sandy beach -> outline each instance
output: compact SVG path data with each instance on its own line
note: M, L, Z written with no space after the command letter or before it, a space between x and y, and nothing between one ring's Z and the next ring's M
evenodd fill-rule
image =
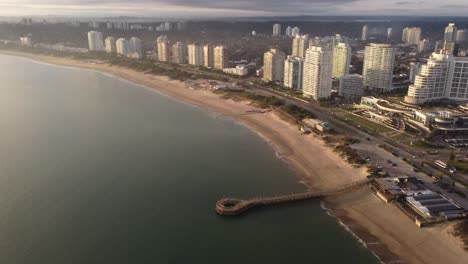
M183 82L171 80L166 77L146 74L132 70L109 65L78 61L69 59L6 51L0 51L3 54L25 57L34 60L57 65L74 67L102 72L140 84L182 101L229 116L235 121L253 130L270 143L274 150L283 159L296 171L298 175L310 188L317 189L331 188L365 179L367 175L366 168L355 168L349 164L315 135L305 135L299 131L298 126L282 119L273 111L262 113L246 113L256 109L247 101L225 100L218 94L206 89L189 89L189 84ZM407 217L395 207L384 203L373 195L366 187L358 191L327 199L327 206L332 209L331 213L336 216L367 244L367 247L380 257L383 263L397 262L414 263L463 263L468 262L468 254L463 249L460 241L447 233L451 227L437 227L420 229Z

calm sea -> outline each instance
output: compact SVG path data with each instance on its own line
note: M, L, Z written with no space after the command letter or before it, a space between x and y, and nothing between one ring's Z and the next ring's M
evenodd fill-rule
M174 263L376 263L377 259L321 209L319 200L278 208L261 209L238 218L225 218L217 216L214 211L215 201L224 196L247 197L295 192L304 190L287 165L276 158L270 146L254 133L224 117L174 100L134 84L96 72L36 63L25 59L0 55L0 264L33 264Z

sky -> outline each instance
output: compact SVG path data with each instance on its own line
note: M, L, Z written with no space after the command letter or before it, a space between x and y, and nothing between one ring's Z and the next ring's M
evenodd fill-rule
M44 15L67 16L129 16L152 17L214 17L257 16L332 15L414 15L423 16L427 15L448 16L468 16L468 0L354 0L0 0L0 16L33 16Z

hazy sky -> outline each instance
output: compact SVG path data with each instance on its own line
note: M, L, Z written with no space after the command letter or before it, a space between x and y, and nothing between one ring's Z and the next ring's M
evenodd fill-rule
M331 0L196 0L0 0L0 16L49 15L98 16L183 16L187 17L200 16L246 16L259 15L263 16L278 15L413 15L468 16L468 0Z

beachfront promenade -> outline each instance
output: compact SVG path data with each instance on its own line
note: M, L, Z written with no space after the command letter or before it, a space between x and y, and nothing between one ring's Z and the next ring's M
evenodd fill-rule
M320 198L337 194L362 186L370 182L369 179L364 180L345 185L340 186L331 189L311 191L302 193L297 193L293 194L276 196L270 197L262 197L244 200L240 199L230 198L224 198L218 201L215 208L216 212L220 215L227 216L235 216L245 212L249 209L281 204L288 203L296 202L313 199Z

